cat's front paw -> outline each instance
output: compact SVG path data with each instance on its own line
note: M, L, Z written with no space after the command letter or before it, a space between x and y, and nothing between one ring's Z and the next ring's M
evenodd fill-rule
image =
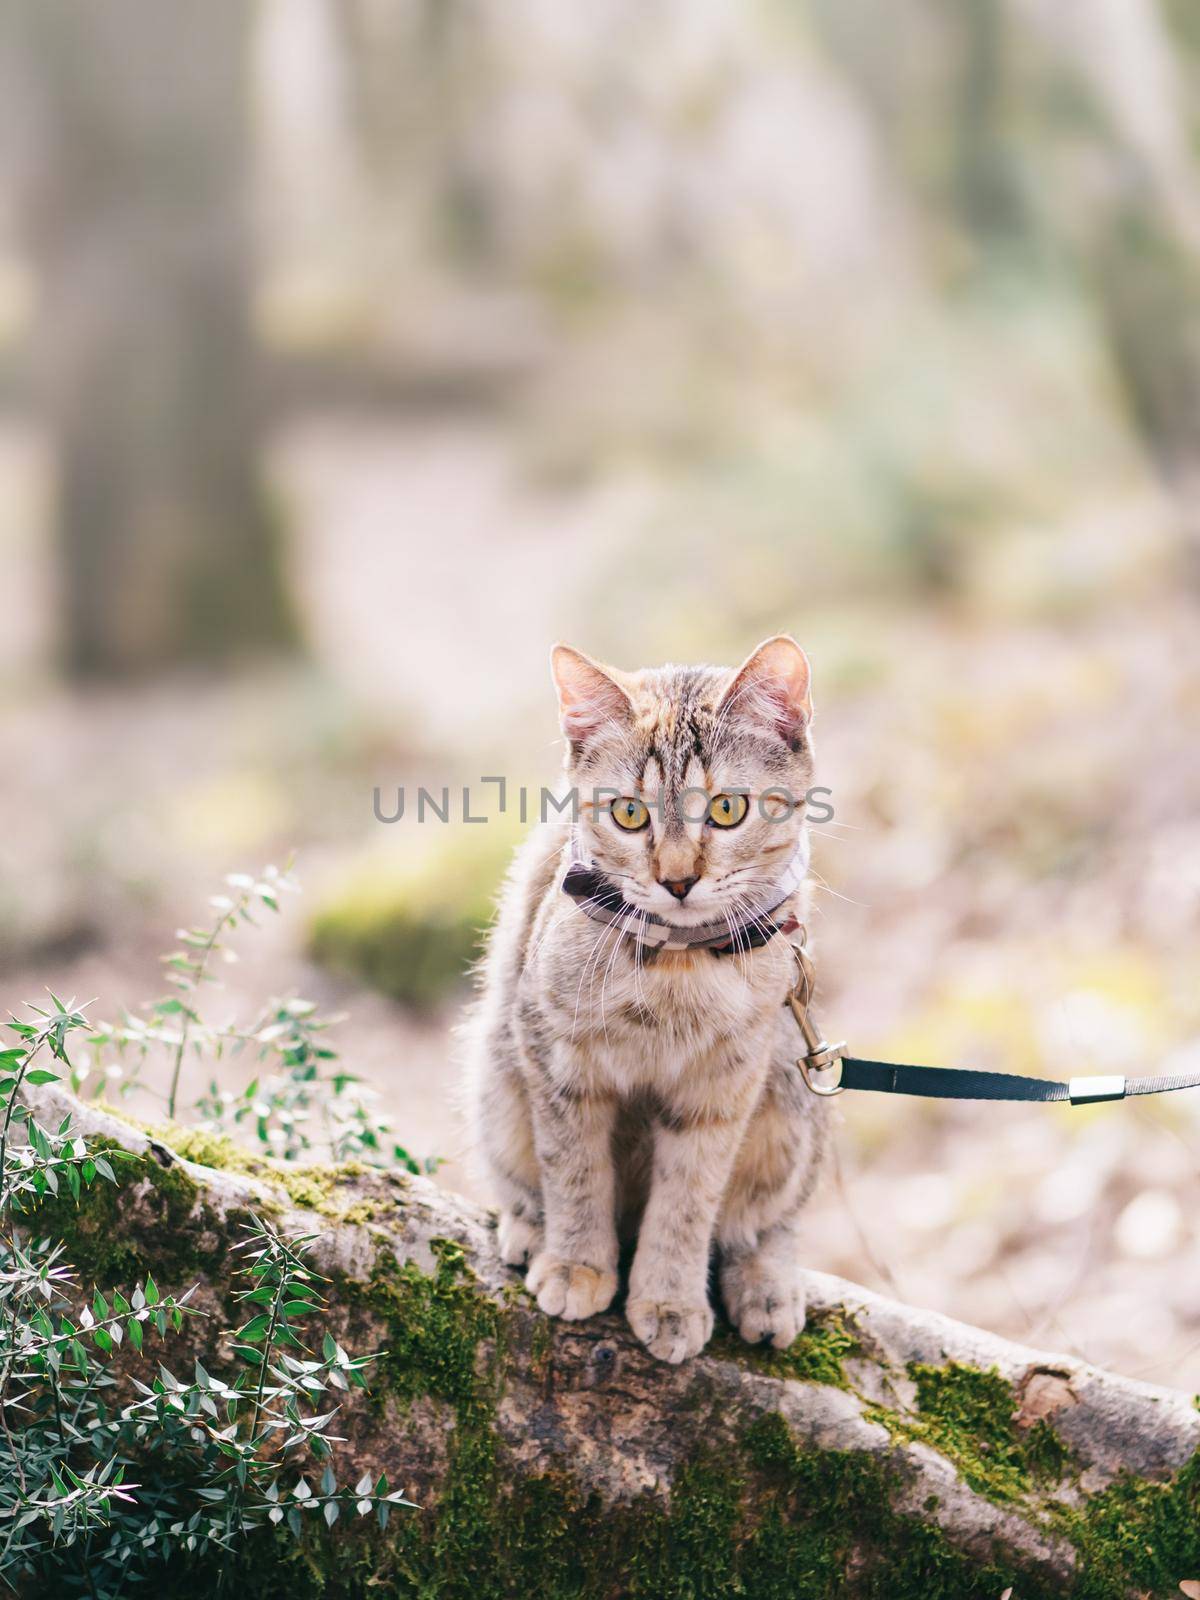
M707 1343L713 1328L713 1313L708 1304L682 1305L634 1298L626 1304L626 1317L633 1332L652 1354L661 1360L675 1364L698 1354Z
M541 1248L542 1234L540 1223L531 1222L527 1217L519 1216L512 1211L505 1209L500 1212L498 1223L498 1242L501 1259L508 1266L520 1267L533 1259Z
M617 1290L617 1276L615 1270L600 1269L584 1264L561 1260L543 1251L534 1257L526 1278L526 1287L535 1295L540 1309L547 1314L569 1320L581 1320L603 1311L609 1306Z
M756 1266L752 1263L730 1263L721 1271L721 1289L727 1315L741 1337L748 1343L759 1344L768 1340L775 1348L786 1349L804 1329L806 1312L804 1289L794 1276L773 1269Z

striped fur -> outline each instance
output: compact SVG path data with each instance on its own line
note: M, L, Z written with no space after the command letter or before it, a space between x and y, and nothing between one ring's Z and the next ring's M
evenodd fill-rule
M541 825L520 849L504 890L483 971L482 992L468 1024L471 1098L477 1141L501 1207L499 1242L508 1263L529 1263L528 1284L546 1313L580 1319L606 1308L616 1292L620 1241L635 1242L625 1316L654 1355L676 1362L700 1351L712 1330L707 1271L715 1244L726 1311L744 1338L787 1346L804 1325L804 1306L798 1279L797 1217L815 1182L825 1137L825 1103L808 1094L793 1067L798 1041L783 1002L794 970L790 950L780 937L746 954L717 957L709 950L655 951L581 914L558 886L574 851L615 881L630 904L685 926L741 917L756 899L762 901L804 842L803 811L766 800L729 831L671 814L681 790L784 787L800 797L812 780L806 662L786 636L763 644L740 669L669 667L624 675L559 646L554 659L570 779L585 796L596 787L665 801L665 814L640 833L622 833L606 810L585 806L574 829L564 820ZM660 880L697 879L681 905ZM804 918L804 890L784 906Z

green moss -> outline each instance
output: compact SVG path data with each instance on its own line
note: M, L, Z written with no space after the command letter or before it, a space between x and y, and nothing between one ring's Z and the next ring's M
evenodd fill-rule
M739 1535L748 1487L740 1461L703 1458L685 1467L673 1485L669 1512L664 1521L650 1514L645 1542L648 1584L643 1582L642 1592L671 1594L680 1597L719 1597L738 1592L740 1571L745 1555Z
M153 1139L161 1143L186 1160L212 1169L265 1176L268 1170L266 1161L236 1144L226 1136L168 1121L160 1123L134 1123ZM133 1121L122 1110L119 1114L127 1121Z
M262 1176L285 1191L293 1203L343 1224L361 1224L373 1220L382 1213L394 1211L394 1207L378 1202L355 1191L352 1199L341 1193L345 1186L354 1184L368 1169L356 1162L338 1165L310 1164L293 1166L281 1163L269 1168Z
M1020 1441L1026 1471L1036 1485L1044 1489L1057 1485L1073 1470L1073 1464L1070 1450L1048 1422L1040 1418L1025 1431Z
M844 1389L851 1387L842 1363L861 1351L859 1341L840 1316L830 1314L811 1319L803 1332L784 1350L748 1345L732 1331L722 1331L710 1344L711 1353L774 1377L823 1384Z
M1027 1429L1017 1425L1017 1401L1011 1386L995 1369L984 1371L953 1362L940 1366L911 1363L907 1369L917 1388L917 1413L901 1412L873 1403L865 1406L865 1415L883 1425L896 1439L921 1441L951 1460L971 1489L996 1503L1009 1502L1059 1484L1071 1471L1070 1452L1048 1423L1040 1419Z
M386 1203L360 1196L349 1201L338 1192L373 1171L364 1163L351 1161L338 1164L276 1162L238 1145L227 1136L170 1122L152 1124L134 1121L123 1110L120 1115L183 1159L212 1169L245 1174L282 1189L293 1203L344 1224L366 1223L394 1209ZM407 1180L403 1173L388 1172L388 1182L403 1186Z
M1075 1600L1122 1600L1131 1592L1178 1595L1180 1580L1200 1577L1200 1453L1168 1483L1151 1483L1124 1476L1100 1493L1090 1497L1084 1508L1062 1508L1056 1519L1080 1552L1080 1577L1074 1593Z
M916 1418L870 1406L867 1411L898 1437L921 1439L953 1462L970 1488L996 1502L1009 1502L1041 1490L1049 1527L1076 1547L1078 1560L1077 1579L1064 1591L1077 1600L1125 1600L1131 1591L1154 1595L1177 1593L1180 1579L1200 1573L1200 1454L1167 1483L1153 1483L1125 1476L1076 1505L1044 1497L1045 1490L1076 1474L1067 1446L1043 1419L1027 1429L1017 1427L1015 1393L999 1373L950 1363L942 1367L913 1364L908 1371L917 1386L918 1414Z
M65 1242L67 1259L83 1281L104 1287L131 1283L151 1272L165 1286L179 1287L201 1273L212 1273L221 1265L229 1245L230 1221L219 1219L201 1199L197 1186L177 1164L162 1165L151 1152L134 1156L112 1141L89 1139L89 1148L108 1153L118 1176L118 1186L98 1179L75 1201L64 1191L57 1196L44 1198L25 1218L31 1231Z
M953 1547L935 1524L893 1510L892 1500L898 1486L893 1463L861 1452L809 1451L797 1444L782 1417L769 1412L749 1427L743 1439L748 1458L764 1478L764 1493L775 1514L764 1519L751 1559L756 1584L745 1592L781 1600L787 1595L814 1600L843 1591L848 1571L855 1571L855 1592L867 1600L993 1600L1017 1580L1022 1600L1036 1600L1053 1592L1040 1582L997 1562L976 1560Z
M442 1238L430 1242L438 1265L431 1277L411 1263L399 1264L390 1251L381 1252L375 1274L365 1287L347 1283L344 1290L353 1298L361 1299L388 1323L387 1346L376 1385L407 1398L429 1394L464 1410L471 1419L490 1408L494 1390L479 1359L482 1341L498 1339L503 1312L477 1285L460 1245Z
M972 1489L997 1502L1009 1501L1061 1480L1069 1465L1068 1451L1047 1423L1039 1421L1027 1429L1017 1428L1017 1402L1011 1385L995 1370L983 1371L952 1362L942 1367L912 1363L907 1370L916 1384L919 1418L916 1422L888 1413L893 1428L924 1441L952 1461Z

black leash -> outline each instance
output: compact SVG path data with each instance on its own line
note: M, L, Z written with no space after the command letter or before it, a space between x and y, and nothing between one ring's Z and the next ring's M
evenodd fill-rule
M887 1063L839 1056L841 1071L837 1089L854 1089L940 1099L1085 1104L1200 1087L1200 1070L1126 1079L1122 1075L1078 1076L1066 1082L995 1072Z
M1200 1069L1128 1079L1121 1075L1077 1076L1066 1082L996 1072L888 1063L847 1056L845 1044L828 1045L811 1014L810 999L813 988L813 968L805 947L805 931L800 929L800 940L791 944L798 966L798 978L787 1000L808 1047L796 1063L810 1091L826 1097L851 1089L938 1099L1087 1104L1200 1087Z

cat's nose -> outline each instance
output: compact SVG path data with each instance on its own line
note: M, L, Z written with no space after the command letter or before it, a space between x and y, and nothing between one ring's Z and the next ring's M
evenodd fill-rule
M697 875L681 879L662 879L658 880L661 885L681 903L698 880Z

